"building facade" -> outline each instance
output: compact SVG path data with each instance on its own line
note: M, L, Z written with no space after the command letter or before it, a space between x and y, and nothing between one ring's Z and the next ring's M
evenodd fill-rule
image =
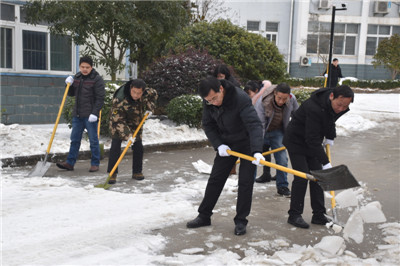
M386 39L395 34L400 34L400 1L351 0L347 1L325 0L252 0L246 1L226 0L225 5L230 9L228 17L234 23L248 30L262 35L275 43L287 62L287 71L292 77L307 78L321 75L325 70L325 64L328 60L333 5L340 9L344 4L347 10L336 10L335 15L333 50L333 58L338 58L341 66L343 75L347 77L355 77L359 79L391 79L390 71L382 67L374 68L371 62L380 41Z
M79 73L79 56L84 47L79 47L72 42L70 36L59 37L50 33L46 23L41 23L37 25L26 24L24 6L27 1L11 1L3 0L0 5L0 32L1 36L0 47L1 117L1 123L6 124L18 123L27 124L54 123L65 91L65 77ZM124 80L129 80L128 68L126 71L117 74L117 79ZM103 67L95 67L105 80L110 80ZM127 59L127 68L130 65Z

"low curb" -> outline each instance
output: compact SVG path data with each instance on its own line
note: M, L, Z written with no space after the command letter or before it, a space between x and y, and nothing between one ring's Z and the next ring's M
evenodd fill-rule
M172 142L157 144L152 144L144 145L144 152L164 151L186 149L199 148L203 147L210 146L210 142L207 140L203 140L201 141ZM2 167L19 167L33 165L40 161L44 159L44 155L31 155L29 156L19 156L12 158L5 158L1 159ZM48 157L48 161L54 163L67 160L68 153L50 153ZM91 158L91 151L80 151L79 154L78 160L83 160ZM109 149L105 149L103 158L109 156Z

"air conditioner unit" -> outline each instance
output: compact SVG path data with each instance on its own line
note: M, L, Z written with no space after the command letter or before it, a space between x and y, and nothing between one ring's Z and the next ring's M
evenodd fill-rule
M388 12L388 2L386 1L375 1L374 6L374 13L377 14L387 14Z
M318 10L319 9L329 9L331 6L330 0L319 0Z
M300 66L311 66L311 58L303 56L301 57L300 58Z

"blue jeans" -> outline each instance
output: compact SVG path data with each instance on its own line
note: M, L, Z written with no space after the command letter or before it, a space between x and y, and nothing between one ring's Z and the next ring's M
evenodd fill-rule
M97 129L98 121L94 122L88 122L88 117L83 118L77 117L73 117L72 122L72 131L70 137L71 141L69 153L67 159L67 163L73 166L76 162L78 156L81 143L82 135L85 128L87 129L88 134L90 142L91 156L91 165L95 166L99 166L100 162L100 150L98 137L97 133Z
M275 130L270 132L265 132L264 139L264 147L266 147L268 151L270 149L268 148L275 149L279 148L283 146L282 142L284 134L282 130ZM288 173L284 172L277 170L276 175L276 184L277 188L284 187L288 187L287 174ZM286 167L288 166L288 160L287 155L285 150L273 153L276 163L277 164Z

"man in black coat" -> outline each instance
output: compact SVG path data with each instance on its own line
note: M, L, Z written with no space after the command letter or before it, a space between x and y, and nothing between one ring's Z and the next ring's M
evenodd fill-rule
M323 88L313 92L310 98L303 103L300 107L293 115L284 135L283 144L287 148L293 169L306 173L310 173L310 170L315 170L328 169L332 167L322 145L328 144L333 145L336 134L335 121L341 116L349 111L349 105L354 99L354 94L350 87L344 85L334 88ZM308 180L295 176L293 181L288 223L301 228L307 228L310 226L303 220L302 215L304 207L304 199L307 188ZM311 223L324 225L329 222L325 216L326 211L325 207L323 190L316 182L310 181L310 189L311 205L313 212Z
M239 168L238 187L238 196L236 208L236 215L234 219L235 225L234 233L237 235L242 235L246 233L246 228L248 221L246 218L250 213L255 171L260 159L265 160L261 154L263 142L263 138L262 125L252 104L250 99L243 90L234 86L233 84L226 80L219 80L213 77L200 81L199 93L203 100L203 115L202 122L205 133L215 150L218 151L214 160L213 168L206 187L204 198L198 209L199 214L197 218L187 223L187 228L194 228L211 225L211 221L212 211L215 206L232 168L236 164L237 157L230 156L227 151L231 150L250 155L256 158L253 162L242 160Z
M93 62L91 58L86 56L80 58L79 65L80 72L76 73L75 77L70 76L64 81L71 84L68 92L68 96L75 96L75 104L73 108L73 112L70 150L66 161L61 163L56 164L59 168L71 171L73 169L78 156L83 132L86 127L90 141L91 157L91 166L89 170L91 172L95 172L99 170L100 158L100 152L98 136L97 134L98 120L99 113L104 103L105 91L105 85L103 79L93 67Z
M340 66L339 65L339 60L336 58L334 58L332 62L329 75L328 75L325 70L324 75L324 76L328 78L328 82L330 79L330 84L329 84L326 86L332 88L337 86L339 79L339 78L343 78L343 77Z

